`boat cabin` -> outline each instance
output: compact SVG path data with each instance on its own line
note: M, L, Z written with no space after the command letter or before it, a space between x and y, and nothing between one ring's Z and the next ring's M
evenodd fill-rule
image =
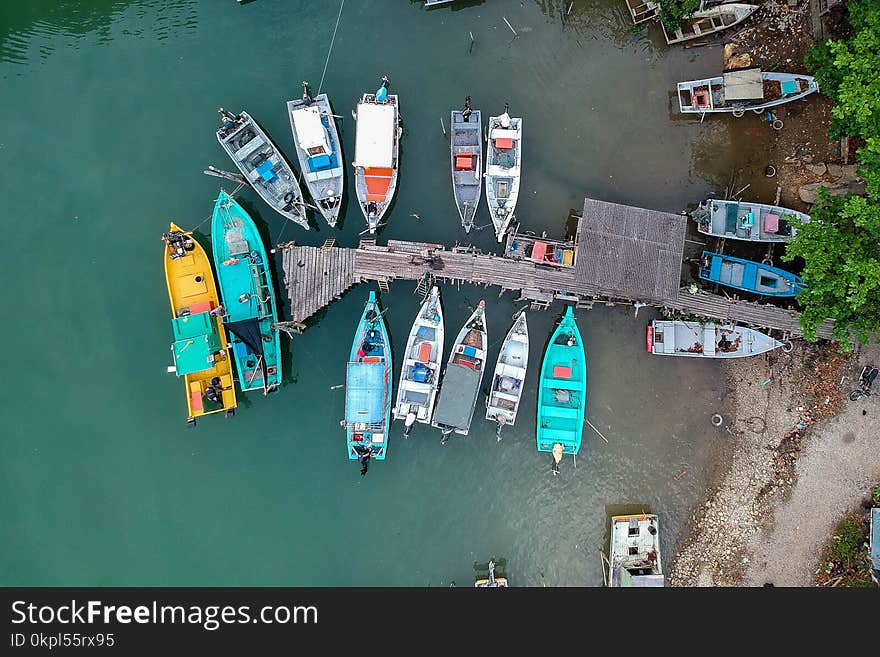
M328 141L326 129L318 108L314 106L309 106L296 109L291 112L291 117L295 127L300 148L308 154L308 164L310 172L316 172L328 169L335 168L334 155Z

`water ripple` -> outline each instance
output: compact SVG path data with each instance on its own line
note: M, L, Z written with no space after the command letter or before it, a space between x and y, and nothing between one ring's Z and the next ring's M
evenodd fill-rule
M17 3L3 8L3 16L0 22L0 64L27 65L43 61L60 52L79 49L78 41L96 38L99 44L107 45L119 37L143 37L164 40L195 31L198 25L197 0L96 0L86 3L58 3L35 0L28 3Z

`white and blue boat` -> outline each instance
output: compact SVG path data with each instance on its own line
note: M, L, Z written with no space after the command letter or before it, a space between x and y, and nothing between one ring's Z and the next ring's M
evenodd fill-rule
M362 475L366 474L370 458L381 460L386 458L388 433L391 413L392 361L389 336L377 303L375 292L371 291L358 325L354 338L347 367L345 405L345 422L348 457L352 460L359 460L362 464Z
M798 295L806 286L799 276L769 265L712 252L704 251L702 255L699 277L704 280L764 296L791 297Z
M221 191L216 201L212 219L212 245L223 307L223 323L229 334L229 342L236 364L241 391L260 390L265 394L277 389L282 381L280 335L272 327L278 320L274 289L267 255L256 225L242 207L226 191Z
M304 181L317 208L330 226L335 228L340 210L344 184L344 173L341 161L341 144L336 125L327 94L322 93L313 98L308 95L308 82L303 82L303 95L301 99L287 101L287 108L296 149Z

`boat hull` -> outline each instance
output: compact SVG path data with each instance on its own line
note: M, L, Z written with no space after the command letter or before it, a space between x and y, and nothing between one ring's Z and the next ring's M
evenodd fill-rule
M665 583L665 577L663 573L659 539L660 530L659 519L656 515L643 513L615 516L611 518L610 547L605 580L606 586L615 587L662 587Z
M168 236L172 240L182 239L180 250L167 238L164 257L164 268L172 315L172 322L175 341L172 348L176 374L184 379L189 423L194 424L196 418L222 411L232 413L237 406L228 344L221 317L210 312L220 305L215 280L207 254L189 232L184 232L172 222Z
M497 241L501 243L514 218L520 185L522 152L522 118L510 118L507 114L496 117L490 117L487 139L486 173L485 177L487 202Z
M670 35L662 21L660 22L667 44L671 45L719 33L741 23L753 14L759 7L755 5L740 3L727 3L722 5L709 8L703 11L696 12L684 20L681 27Z
M772 86L777 84L780 88L780 96L772 99L765 98L748 100L729 100L724 98L724 76L718 76L711 78L681 82L677 83L677 93L681 112L694 114L717 113L732 113L736 116L742 116L747 109L758 112L803 98L819 90L818 84L812 76L773 72L762 72L761 77L762 84ZM796 90L790 93L782 93L783 84L796 84Z
M444 342L444 322L438 287L434 287L420 308L409 335L404 354L393 417L411 423L430 424L439 386Z
M453 192L462 226L468 233L473 226L476 212L481 197L483 168L482 163L482 133L481 112L473 109L466 119L461 111L452 111L450 118L451 169Z
M304 182L318 210L331 227L335 227L341 209L344 190L344 172L342 162L341 143L329 100L327 94L319 94L314 99L308 98L288 101L287 108L294 142ZM317 110L329 153L312 156L304 146L309 145L305 141L306 135L298 135L295 112Z
M391 410L391 384L392 361L389 336L374 293L371 291L355 333L347 366L345 412L347 451L349 460L358 460L366 454L377 460L384 460L387 455Z
M703 251L699 273L700 279L720 284L725 286L763 296L778 297L793 297L798 295L805 287L801 278L794 274L772 266L721 254Z
M236 364L241 391L259 390L267 393L280 387L282 376L280 340L279 332L272 327L278 322L275 292L265 248L254 221L235 200L222 191L216 202L212 219L212 247L224 309L225 326L230 336L230 345Z
M361 211L366 221L369 233L374 234L391 205L396 191L398 178L400 126L399 121L399 100L397 95L388 94L385 101L377 101L375 94L364 94L357 107L356 158L354 164L356 193ZM388 108L389 117L383 117L381 108Z
M715 237L745 241L768 243L780 243L790 241L796 234L799 226L810 221L810 216L804 213L773 205L720 199L708 199L701 202L699 206L691 215L697 225L698 232Z
M452 432L462 435L468 435L474 412L479 391L486 370L486 353L488 342L485 318L485 303L481 300L478 307L465 323L455 340L444 373L437 402L431 424L444 432L444 436Z
M544 355L542 363L538 397L536 441L538 452L551 452L557 443L562 445L564 454L578 454L581 445L586 406L587 376L585 352L581 335L577 326L572 308L568 307L565 315L553 333Z
M526 316L523 311L517 317L502 344L492 378L487 405L486 419L499 423L499 427L514 426L520 405L523 392L528 363L529 339Z
M704 358L734 358L758 355L784 346L782 342L776 340L765 334L750 328L731 325L720 325L709 322L704 324L693 322L673 320L655 320L648 326L647 337L647 349L649 353L665 356L678 356Z
M280 214L308 230L308 223L303 204L303 197L295 173L278 148L250 115L246 112L240 112L234 123L226 120L216 132L218 141L252 187L264 201Z

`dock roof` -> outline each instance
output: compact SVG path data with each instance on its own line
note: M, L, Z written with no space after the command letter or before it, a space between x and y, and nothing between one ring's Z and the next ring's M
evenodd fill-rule
M677 300L680 282L687 218L681 215L606 202L587 198L584 203L578 238L578 256L575 268L578 283L602 289L606 293L647 301L670 301Z

